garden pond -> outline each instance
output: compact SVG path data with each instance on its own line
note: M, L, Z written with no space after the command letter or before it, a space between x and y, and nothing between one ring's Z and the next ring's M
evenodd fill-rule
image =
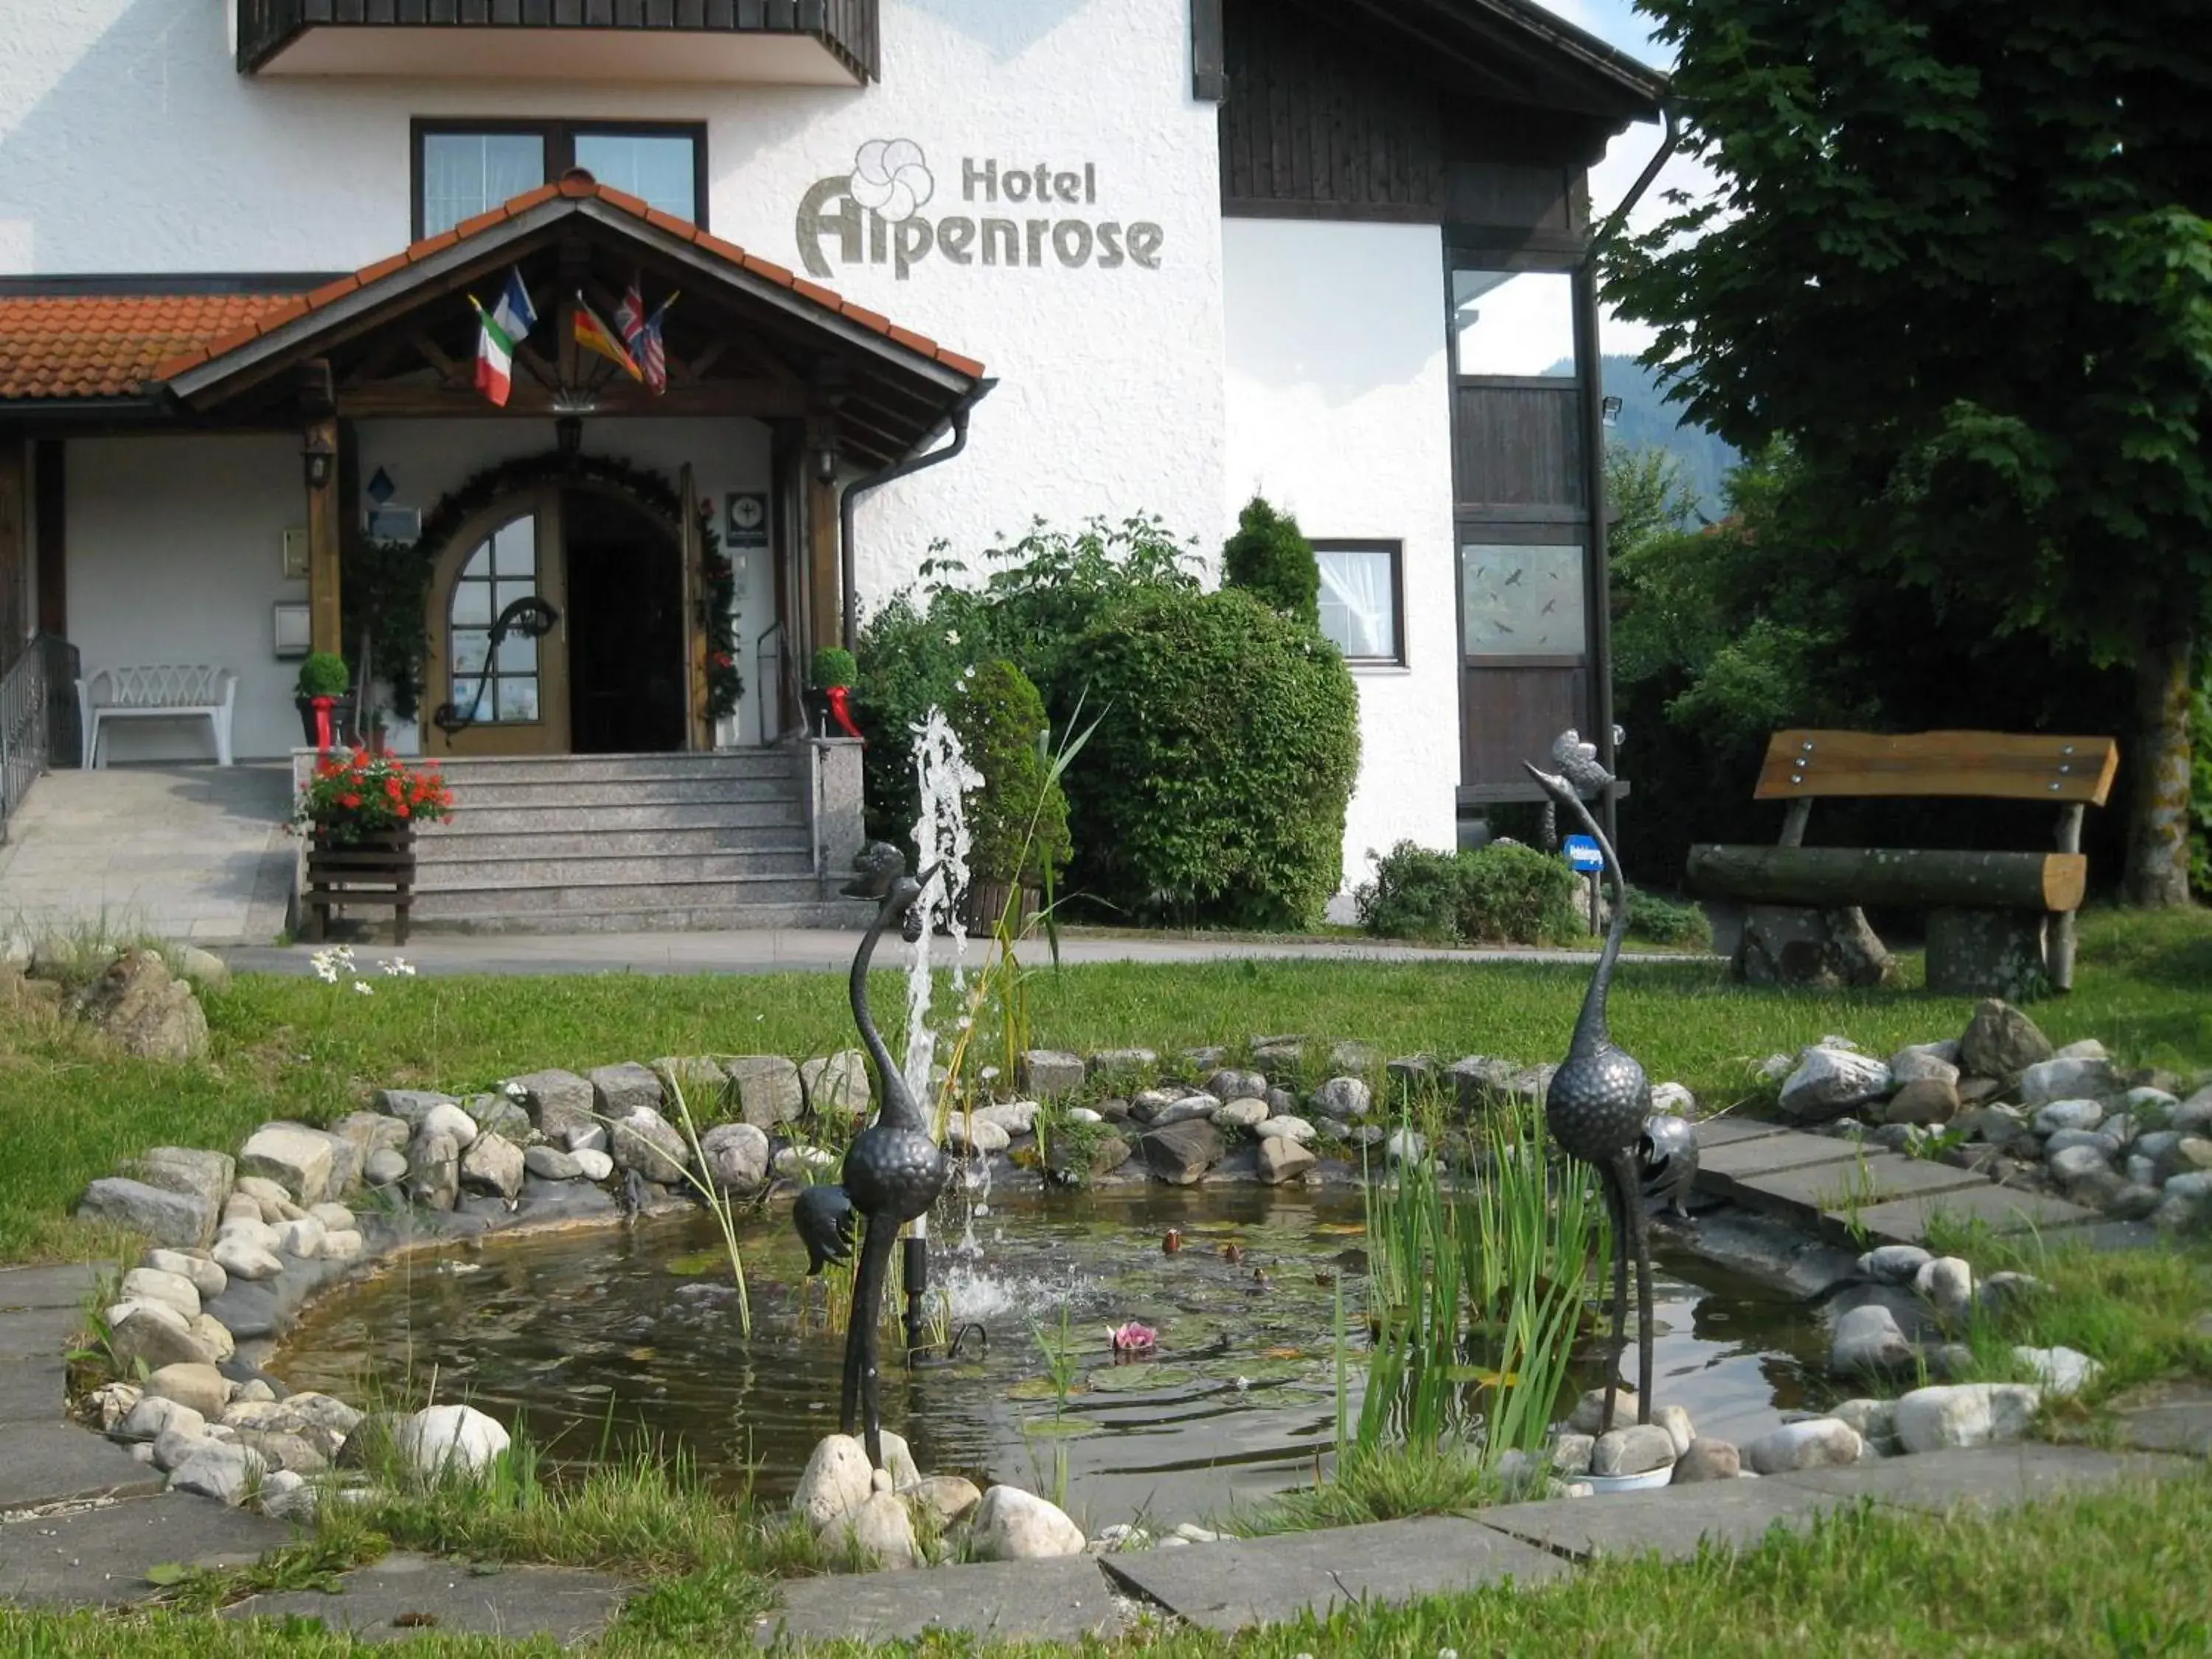
M963 1236L933 1239L933 1269L956 1328L975 1324L956 1363L904 1376L886 1362L884 1425L907 1437L921 1468L1050 1490L1064 1451L1071 1510L1091 1528L1146 1514L1164 1523L1225 1517L1272 1493L1311 1480L1338 1432L1340 1372L1349 1419L1356 1423L1366 1356L1363 1206L1358 1194L1147 1188L1080 1194L1004 1198L976 1208ZM771 1500L787 1496L817 1438L835 1428L843 1339L825 1328L823 1285L804 1280L805 1255L781 1212L752 1220L742 1233L753 1319L751 1340L740 1336L728 1260L706 1214L490 1240L404 1256L312 1308L270 1369L291 1386L395 1406L465 1399L521 1425L557 1469L681 1446L712 1486ZM1778 1413L1820 1403L1827 1339L1815 1310L1789 1294L1662 1245L1656 1261L1657 1402L1686 1407L1702 1434L1747 1438L1774 1426ZM1116 1358L1108 1331L1133 1319L1159 1334L1150 1358ZM1595 1386L1603 1370L1595 1358L1577 1370L1578 1386Z

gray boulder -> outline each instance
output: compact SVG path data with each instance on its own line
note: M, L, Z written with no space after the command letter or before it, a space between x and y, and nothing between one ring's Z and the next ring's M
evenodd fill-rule
M118 1173L157 1188L203 1198L219 1209L234 1185L236 1174L235 1162L228 1154L189 1148L159 1146L119 1165Z
M1082 1554L1088 1541L1081 1528L1053 1504L1018 1488L1002 1485L990 1487L973 1513L969 1528L970 1547L981 1559L1005 1561L1053 1559Z
M374 1109L377 1114L394 1118L407 1125L410 1137L420 1131L431 1111L441 1105L459 1107L457 1097L434 1091L389 1088L380 1090L374 1097Z
M2050 1059L2054 1050L2051 1042L2025 1013L2004 1001L1990 998L1980 1003L1960 1042L1960 1064L1967 1073L2010 1082L2030 1067Z
M409 1161L404 1152L380 1146L368 1155L365 1168L366 1179L371 1187L387 1188L404 1179L409 1170Z
M610 1151L617 1168L635 1170L643 1179L665 1185L681 1182L690 1160L690 1149L682 1135L652 1106L640 1106L618 1117L611 1125Z
M1205 1081L1204 1091L1221 1101L1264 1097L1269 1085L1264 1075L1257 1072L1232 1068L1221 1068L1214 1071Z
M94 981L72 1000L71 1012L112 1046L135 1058L174 1064L204 1058L210 1041L205 1018L188 981L173 976L159 955L150 950L134 949L123 951Z
M525 1148L524 1162L526 1173L540 1179L552 1181L572 1181L582 1177L583 1169L576 1156L548 1144L539 1144Z
M520 1190L526 1168L523 1150L500 1134L488 1131L479 1136L462 1157L459 1170L461 1185L467 1190L494 1194L504 1200L513 1200Z
M149 1372L173 1364L214 1364L216 1358L208 1345L191 1331L186 1322L171 1309L137 1304L110 1325L108 1347L119 1368L134 1373L142 1364Z
M1596 1438L1588 1473L1595 1476L1619 1476L1639 1474L1672 1467L1678 1455L1673 1438L1667 1429L1655 1423L1615 1429Z
M609 1121L627 1118L639 1109L649 1109L657 1115L665 1098L660 1079L649 1066L632 1061L596 1068L589 1075L598 1115Z
M1173 1185L1197 1185L1225 1154L1225 1144L1220 1132L1208 1121L1194 1118L1147 1132L1138 1142L1148 1168L1156 1178Z
M1911 1365L1916 1352L1889 1309L1880 1303L1869 1303L1850 1309L1838 1320L1832 1337L1829 1365L1832 1374L1841 1376L1899 1371Z
M1055 1097L1070 1094L1082 1087L1087 1073L1082 1057L1066 1051L1031 1050L1022 1054L1018 1069L1019 1085L1025 1094L1043 1097Z
M1890 1092L1890 1074L1887 1062L1854 1051L1817 1045L1805 1050L1781 1088L1778 1103L1780 1115L1792 1122L1821 1122Z
M1847 1466L1860 1461L1863 1438L1846 1424L1832 1418L1816 1418L1785 1425L1740 1447L1741 1462L1760 1476L1832 1466Z
M845 1049L824 1057L810 1058L797 1067L807 1109L823 1116L851 1118L865 1117L872 1104L872 1084L866 1055L860 1049Z
M304 1206L323 1201L330 1193L334 1156L331 1136L295 1122L272 1122L263 1125L250 1136L239 1153L239 1173L276 1182L295 1201Z
M1258 1168L1261 1179L1267 1184L1281 1184L1297 1177L1318 1163L1317 1156L1309 1147L1288 1135L1268 1136L1259 1143Z
M1932 1253L1917 1245L1882 1245L1859 1256L1856 1265L1861 1275L1881 1284L1905 1285L1911 1283L1922 1267L1934 1259Z
M1929 1077L1905 1082L1881 1109L1884 1124L1894 1126L1935 1127L1949 1123L1958 1112L1960 1101L1954 1084Z
M1740 1449L1733 1443L1721 1440L1701 1437L1694 1440L1674 1464L1670 1484L1683 1485L1738 1479L1742 1470Z
M218 1214L216 1205L198 1195L161 1188L139 1181L121 1177L105 1177L91 1182L75 1212L80 1218L118 1225L144 1235L156 1243L174 1248L197 1248L206 1244L214 1235Z
M198 1443L186 1457L171 1472L170 1488L213 1498L229 1507L236 1507L256 1490L269 1468L260 1453L250 1447L209 1438Z
M700 1148L704 1158L704 1174L719 1190L749 1194L758 1190L768 1179L770 1149L768 1135L759 1126L749 1122L718 1125L702 1137Z
M2019 1078L2021 1103L2033 1110L2055 1102L2097 1097L2118 1092L2122 1084L2109 1060L2100 1055L2065 1054L2028 1066Z
M416 1135L410 1146L405 1189L410 1200L419 1206L439 1211L451 1211L457 1206L459 1190L461 1146L451 1133L428 1130Z
M1341 1121L1364 1117L1372 1109L1372 1093L1369 1085L1358 1077L1341 1076L1325 1080L1312 1094L1310 1103L1311 1109L1323 1115Z
M539 1133L552 1142L566 1144L573 1130L588 1130L594 1126L595 1092L590 1081L573 1073L557 1068L517 1076L501 1085L503 1091L510 1086L520 1090L521 1101Z
M2040 1403L2042 1389L2030 1384L1965 1383L1932 1386L1911 1391L1898 1401L1895 1415L1896 1435L1907 1451L1921 1453L1948 1448L1972 1447L2021 1438L2027 1431Z

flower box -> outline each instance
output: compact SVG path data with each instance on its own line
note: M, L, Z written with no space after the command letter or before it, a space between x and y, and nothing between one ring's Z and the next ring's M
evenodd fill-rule
M356 830L343 836L325 825L311 828L302 905L307 939L319 944L325 939L332 909L387 907L394 911L394 939L398 945L407 944L416 864L414 831L411 825L381 830Z

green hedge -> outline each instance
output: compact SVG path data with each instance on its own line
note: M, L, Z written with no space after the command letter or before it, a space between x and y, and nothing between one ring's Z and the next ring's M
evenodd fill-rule
M1310 626L1318 627L1319 574L1316 556L1293 516L1279 512L1263 499L1256 496L1241 512L1238 530L1224 547L1224 585L1249 591L1273 609Z
M1138 593L1097 617L1066 655L1055 700L1064 716L1077 693L1100 723L1066 778L1074 820L1081 828L1074 884L1127 915L1196 924L1298 927L1316 922L1340 878L1345 811L1357 773L1359 749L1357 690L1338 653L1311 627L1280 615L1246 592L1231 589L1210 594L1167 590Z
M1583 884L1563 859L1512 841L1497 841L1480 849L1442 854L1402 841L1378 860L1374 877L1354 893L1358 916L1365 930L1378 936L1445 942L1536 945L1576 943L1586 939Z

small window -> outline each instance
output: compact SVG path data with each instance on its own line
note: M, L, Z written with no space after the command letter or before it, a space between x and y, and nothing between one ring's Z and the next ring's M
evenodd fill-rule
M1533 271L1516 272L1462 269L1452 272L1452 325L1456 373L1462 376L1572 378L1577 373L1573 277L1565 273Z
M489 672L485 672L492 625L509 605L537 592L538 562L534 517L524 516L502 526L471 553L453 586L450 613L451 700L455 708L478 724L534 722L539 718L540 639L514 632L502 639Z
M1401 585L1402 544L1392 541L1315 543L1320 576L1320 625L1323 635L1335 643L1349 662L1402 665Z
M418 238L434 235L580 166L601 182L639 198L654 208L704 227L704 126L697 124L591 124L489 121L416 122L414 234Z

